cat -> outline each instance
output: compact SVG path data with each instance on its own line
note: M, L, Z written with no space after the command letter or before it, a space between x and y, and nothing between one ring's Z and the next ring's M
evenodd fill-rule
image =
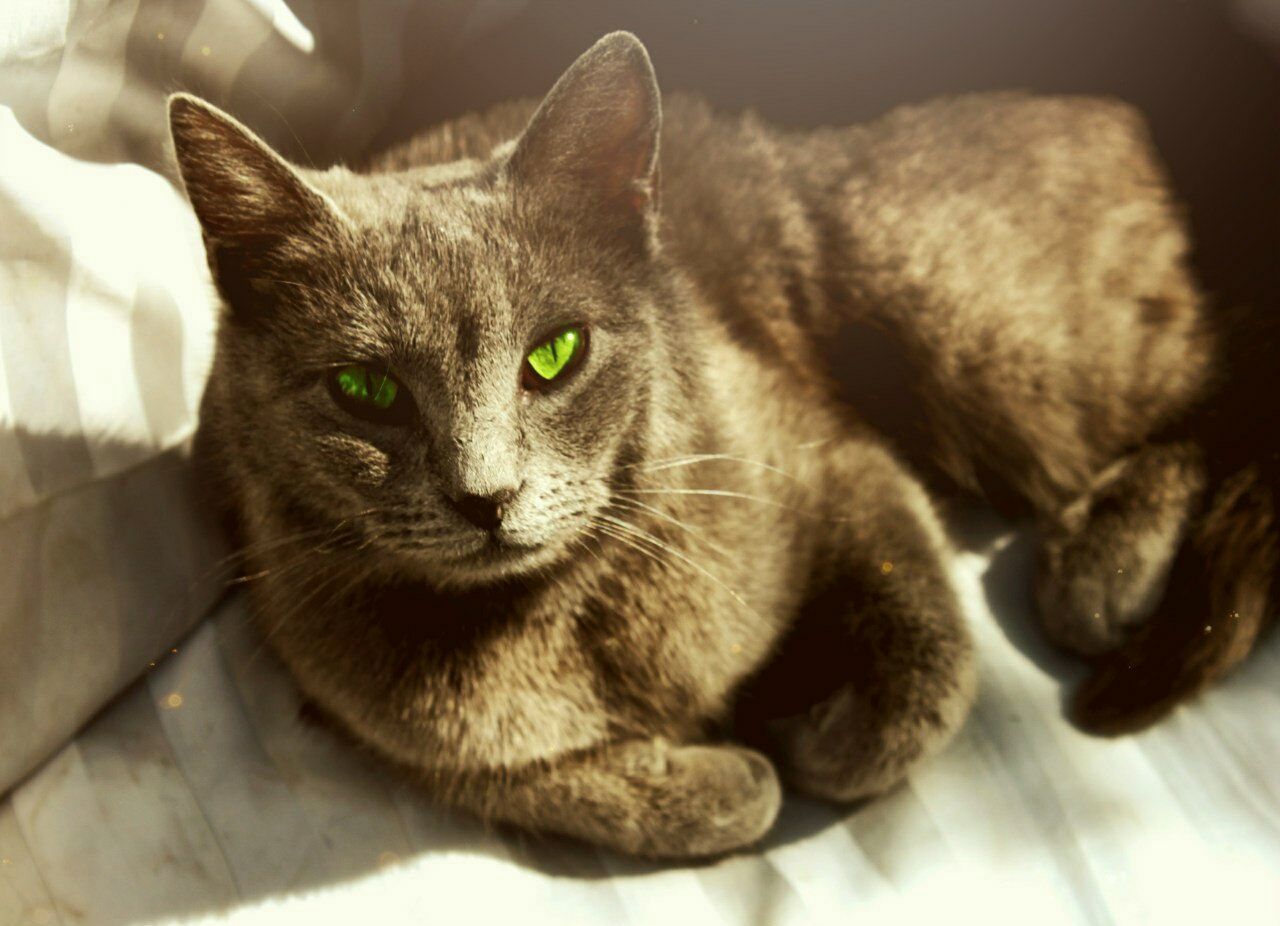
M825 349L850 329L890 344L907 366L931 465L956 485L1029 510L1040 527L1039 598L1050 637L1103 663L1076 707L1080 722L1111 732L1148 722L1237 662L1267 611L1255 584L1212 582L1215 608L1230 598L1237 615L1213 634L1165 629L1161 599L1180 548L1214 552L1221 524L1248 521L1269 537L1263 487L1216 477L1187 421L1215 385L1219 335L1184 261L1188 240L1139 116L1118 102L1003 93L912 105L861 127L787 133L749 115L719 116L694 97L660 95L648 54L634 35L614 32L585 52L541 102L515 102L435 128L355 170L295 168L230 116L188 94L170 98L171 130L180 174L203 231L213 278L225 303L195 453L244 542L254 616L304 693L343 729L425 783L437 800L496 821L572 836L630 854L684 860L750 847L772 827L786 785L824 800L852 802L884 793L954 736L975 698L974 652L947 567L951 548L929 488L873 417L841 397ZM1165 675L1136 684L1123 666L1143 657ZM1237 556L1274 568L1273 540Z

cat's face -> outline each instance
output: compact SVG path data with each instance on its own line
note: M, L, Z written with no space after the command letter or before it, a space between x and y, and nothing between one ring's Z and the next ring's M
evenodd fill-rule
M571 553L638 458L656 377L664 373L662 315L654 267L653 191L659 103L647 57L634 39L618 38L598 44L561 79L516 144L497 151L491 159L362 178L342 170L301 176L225 115L188 97L171 104L175 143L186 186L202 222L216 280L229 306L210 389L223 455L280 504L352 531L364 545L441 584L473 584L537 569Z

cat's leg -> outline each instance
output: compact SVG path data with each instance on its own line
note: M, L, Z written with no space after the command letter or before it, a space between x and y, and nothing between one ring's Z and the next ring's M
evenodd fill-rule
M453 801L493 821L567 835L633 855L672 859L690 859L724 854L756 843L772 826L780 805L781 794L777 774L768 759L753 750L727 745L680 745L656 739L624 741L533 768L514 771L478 781L458 790Z
M1206 481L1200 456L1195 447L1185 444L1159 444L1146 447L1104 469L1086 494L1043 521L1036 577L1036 595L1041 620L1049 638L1058 645L1084 655L1098 655L1118 647L1151 613L1166 586L1169 570Z
M824 574L777 657L743 693L737 716L740 731L772 752L786 781L800 791L826 799L848 801L874 796L897 784L914 764L943 748L968 715L976 687L971 643L948 571L949 544L924 490L879 447L857 446L850 450L849 465L830 490L844 493L839 505L832 505L834 528Z

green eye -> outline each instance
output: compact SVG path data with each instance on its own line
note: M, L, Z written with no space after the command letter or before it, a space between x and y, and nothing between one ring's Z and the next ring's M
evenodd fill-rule
M353 415L375 421L396 423L402 421L410 403L407 394L388 371L363 363L351 363L332 370L328 377L329 389L336 403Z
M585 332L579 327L568 327L558 333L548 341L532 350L527 357L527 365L536 378L533 384L549 382L560 376L580 357L586 342Z

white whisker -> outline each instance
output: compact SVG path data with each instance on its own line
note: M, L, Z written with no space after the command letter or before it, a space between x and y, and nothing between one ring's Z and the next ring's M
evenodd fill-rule
M619 530L628 532L638 539L645 541L670 555L674 556L687 565L696 570L714 583L731 596L743 607L757 619L763 620L739 593L703 566L690 558L674 547L655 537L650 533L627 521L607 515L602 515L598 517Z
M724 548L708 538L696 528L658 508L634 499L619 498L615 496L611 502L616 505L623 505L634 511L649 513L687 532L693 538L727 559L731 559L732 555Z
M619 495L677 495L711 497L719 497L745 500L776 508L829 523L842 523L849 519L840 519L805 511L797 507L754 495L730 490L662 487L630 489L616 490Z

